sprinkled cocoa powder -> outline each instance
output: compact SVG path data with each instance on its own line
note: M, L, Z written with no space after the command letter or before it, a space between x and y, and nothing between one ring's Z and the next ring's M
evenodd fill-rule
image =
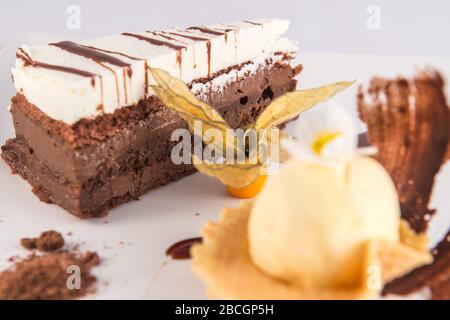
M37 249L45 253L41 255L33 253L22 259L15 257L9 260L14 266L0 273L0 300L28 300L75 299L95 291L96 278L91 275L92 268L100 264L99 256L94 252L79 253L72 251L59 251L64 245L64 239L61 234L55 231L47 231L42 233L38 238L25 238L21 239L21 245L28 249Z
M82 254L63 251L59 252L40 255L33 253L24 259L15 263L13 267L0 273L0 300L30 300L75 299L95 291L96 278L90 274L92 268L99 264L99 256L93 252L89 252ZM73 270L79 268L79 280L80 287L77 288L75 279L76 275Z

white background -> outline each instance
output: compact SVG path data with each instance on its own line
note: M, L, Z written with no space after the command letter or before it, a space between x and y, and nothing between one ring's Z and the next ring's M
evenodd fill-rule
M288 35L300 41L302 50L311 51L384 54L450 56L450 42L448 38L450 34L450 2L445 0L272 0L113 0L0 0L0 41L28 32L37 32L95 36L109 35L119 32L213 23L265 17L277 17L291 19L292 25ZM82 21L81 30L70 31L66 29L67 7L73 4L81 7ZM378 5L381 10L381 30L369 30L366 26L367 15L366 10L371 5Z

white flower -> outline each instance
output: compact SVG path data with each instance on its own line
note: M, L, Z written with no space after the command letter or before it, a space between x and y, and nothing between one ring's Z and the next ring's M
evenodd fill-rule
M300 116L299 120L295 123L294 134L295 139L283 140L283 146L294 156L303 160L325 164L331 164L337 161L360 154L372 154L376 153L376 148L370 147L358 148L358 135L355 122L347 110L341 105L335 102L329 101L326 106L319 107L313 112L308 112Z

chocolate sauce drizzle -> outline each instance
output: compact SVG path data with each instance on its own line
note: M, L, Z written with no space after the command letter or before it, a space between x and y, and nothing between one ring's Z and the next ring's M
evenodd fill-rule
M182 67L181 69L182 61L182 50L188 48L184 45L180 45L174 44L170 42L157 39L140 35L138 34L129 33L125 32L126 33L122 33L122 35L136 38L142 41L145 41L153 45L160 46L165 46L172 49L178 50L176 58L176 62L179 66L180 72L180 76L181 78L181 73ZM169 37L165 36L166 40Z
M16 54L16 57L23 60L25 66L30 66L38 68L42 68L59 71L67 73L78 75L84 77L88 77L93 78L93 85L95 77L99 75L83 70L75 68L62 66L58 65L49 64L33 60L22 48L19 48Z
M262 24L260 23L249 20L244 20L243 22L257 26L262 26Z
M207 54L208 70L208 77L211 76L211 43L210 39L207 39L194 36L186 35L179 34L180 36L194 40L201 41L205 41L206 43ZM185 32L190 32L187 30L185 30ZM172 34L174 34L173 32ZM177 33L176 35L178 35Z
M153 45L160 46L165 46L172 49L177 50L187 49L186 48L186 46L177 45L170 42L157 39L140 35L138 34L129 33L126 32L121 34L125 36L133 37L142 41L145 41Z
M174 35L181 37L182 37L196 41L211 41L207 38L203 38L195 36L188 35L172 32L166 32L166 33Z
M124 91L125 99L125 103L128 103L127 90L126 84L127 80L126 74L131 78L132 73L131 64L123 61L94 47L90 46L84 46L71 41L64 41L56 43L51 43L49 44L76 55L81 56L94 61L114 74L116 87L117 101L120 106L120 94L119 85L118 81L117 76L113 69L105 64L106 63L117 66L122 68L126 68L123 73Z
M212 76L211 75L211 43L209 40L206 44L207 49L207 53L208 69L208 77Z
M91 86L95 87L97 77L99 78L100 86L101 104L96 109L103 112L103 80L101 76L81 69L71 67L67 67L58 65L49 64L33 60L22 48L19 48L16 54L16 57L23 60L25 66L29 66L37 68L41 68L63 72L80 76L87 77L91 78Z
M148 80L148 72L149 67L147 61L145 61L144 64L144 93L144 97L147 97L148 93L148 85L149 87Z
M145 60L145 59L134 57L121 52L109 50L99 48L91 46L85 45L82 46L86 48L91 48L91 49L107 53L119 55L127 58L131 60L135 60L137 61L141 60Z
M227 27L232 29L228 29L226 30L233 31L239 31L239 27L234 25L221 23L221 25L225 26L226 27Z
M173 37L168 36L167 34L171 34L163 31L159 32L149 31L145 31L154 35L155 35L159 36L168 40L179 42L183 44L183 45L187 45L188 44L180 40Z
M165 31L160 32L148 31L146 32L159 36L168 40L174 41L184 44L182 45L187 45L187 43L173 37L167 36ZM176 61L179 67L180 74L180 78L182 78L182 50L178 50L177 53L176 57Z
M191 257L190 250L193 245L202 242L202 238L198 237L196 238L192 238L184 240L177 242L169 247L166 251L166 255L175 260L190 259Z
M129 67L130 64L103 52L94 47L86 46L81 45L71 41L64 41L56 43L48 44L54 46L66 51L92 60L96 62L108 63L120 67Z
M226 34L226 31L220 31L211 29L206 27L194 26L195 27L190 27L186 29L189 30L196 30L206 34L216 35L218 36Z

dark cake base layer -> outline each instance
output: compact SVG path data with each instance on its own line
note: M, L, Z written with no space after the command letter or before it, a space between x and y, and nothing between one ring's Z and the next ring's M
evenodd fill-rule
M100 217L106 214L110 208L139 197L151 189L167 184L195 172L195 167L186 164L176 165L171 161L171 151L178 141L171 141L172 132L179 128L187 128L186 123L162 104L160 100L153 96L141 101L137 106L123 108L112 114L106 114L91 120L82 120L70 126L49 118L33 105L29 103L23 95L18 94L12 99L11 112L13 117L16 134L16 138L8 140L2 148L2 157L15 173L19 174L31 184L34 193L43 201L56 204L80 218ZM253 122L263 109L275 98L287 92L295 89L296 82L293 78L302 68L293 69L286 63L270 63L256 73L230 84L220 93L211 92L206 101L217 109L233 128L243 127Z

